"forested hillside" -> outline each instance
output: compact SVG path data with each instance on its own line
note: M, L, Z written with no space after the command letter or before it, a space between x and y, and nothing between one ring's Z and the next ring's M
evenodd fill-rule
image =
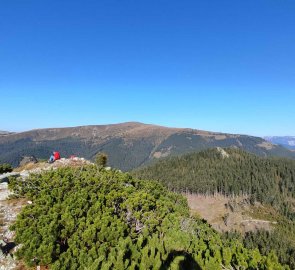
M246 249L238 239L223 240L220 235L202 221L189 215L189 211L185 198L180 195L170 192L159 183L150 181L139 180L115 170L108 171L94 166L87 166L79 168L63 168L32 176L25 181L19 180L11 181L10 186L18 196L24 196L33 202L23 209L12 229L16 231L16 240L21 246L17 253L28 265L46 265L53 269L160 269L204 269L208 270L227 269L289 269L280 265L274 252L270 252L265 256L261 255L257 249Z
M248 195L251 203L259 202L268 207L272 207L275 211L271 211L278 214L267 217L278 222L275 228L272 232L261 231L249 233L245 235L243 240L247 247L258 247L263 254L268 254L271 249L276 250L281 262L289 263L291 269L295 269L295 168L295 161L286 159L276 158L262 158L237 149L230 148L224 149L218 148L197 153L193 153L178 157L167 158L147 167L133 172L133 175L142 179L152 179L157 180L165 185L171 190L182 192L189 192L205 194L209 194L220 193L228 196L235 195Z
M193 153L178 157L167 158L145 168L133 172L133 174L140 178L157 180L164 184L170 189L182 192L188 191L190 192L212 194L217 192L227 195L234 195L246 194L250 196L253 201L256 200L260 202L269 204L280 210L290 218L295 219L295 215L294 211L295 203L292 199L295 199L295 161L293 160L274 158L264 158L256 156L234 148L228 148L224 150L220 148L207 150L199 153Z

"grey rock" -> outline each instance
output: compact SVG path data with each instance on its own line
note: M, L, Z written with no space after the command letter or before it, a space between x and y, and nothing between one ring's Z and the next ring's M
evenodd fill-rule
M36 157L34 156L24 156L19 164L19 166L23 166L29 163L38 163L38 161Z
M7 182L8 184L9 180L9 177L17 177L21 174L16 172L12 172L10 173L5 173L0 175L0 183Z

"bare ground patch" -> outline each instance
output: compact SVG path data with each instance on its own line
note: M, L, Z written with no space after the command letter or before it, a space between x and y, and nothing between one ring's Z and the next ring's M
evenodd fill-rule
M250 231L255 231L260 229L271 230L276 223L276 221L272 219L260 219L255 216L258 208L266 213L268 210L263 208L261 204L256 203L255 205L251 205L248 197L244 196L232 197L227 197L219 194L210 196L197 194L184 194L187 198L191 213L205 219L215 229L220 232L237 231L243 233Z

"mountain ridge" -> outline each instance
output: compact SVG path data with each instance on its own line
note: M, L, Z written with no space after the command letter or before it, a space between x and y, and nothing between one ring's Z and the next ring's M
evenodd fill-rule
M110 165L126 171L130 170L149 163L155 160L172 155L176 155L203 150L208 148L219 147L236 147L261 156L281 156L295 158L295 154L288 150L280 146L274 145L261 138L253 136L206 131L188 128L172 128L155 125L136 122L126 122L126 123L103 125L92 125L72 127L36 129L28 131L11 134L4 136L0 136L0 162L8 162L17 167L22 155L34 155L38 158L47 158L53 150L57 150L61 152L62 156L66 157L71 155L82 156L88 159L93 159L98 152L104 152L108 154Z
M265 136L264 139L274 144L278 144L283 146L288 149L291 150L295 151L295 136Z
M0 136L6 136L12 134L16 133L14 132L7 131L1 130L0 130Z

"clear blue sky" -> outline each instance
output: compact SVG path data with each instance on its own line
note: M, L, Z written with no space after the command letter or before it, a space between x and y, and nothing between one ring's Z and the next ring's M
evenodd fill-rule
M22 131L35 128L56 127L136 121L178 127L187 127L215 131L259 135L295 135L295 0L257 0L253 1L239 0L187 0L97 0L93 1L59 0L0 0L0 130Z

